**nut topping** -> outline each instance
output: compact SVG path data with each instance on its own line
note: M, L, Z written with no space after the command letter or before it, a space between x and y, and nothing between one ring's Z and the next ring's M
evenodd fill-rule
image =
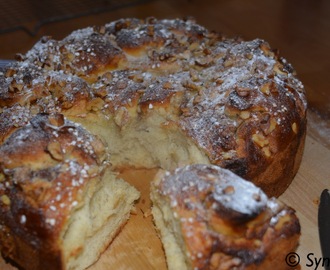
M292 125L292 129L295 134L299 133L298 132L298 129L297 124L295 121Z
M4 194L4 195L1 196L1 202L6 205L9 206L11 202L9 197L8 196Z
M250 92L250 89L249 88L237 87L236 86L235 90L238 95L238 96L242 97L246 97L249 96Z
M64 117L62 114L53 114L55 115L50 115L48 119L48 120L50 124L51 125L57 127L63 126L65 122Z
M50 142L47 147L47 151L48 151L52 158L58 161L64 160L63 159L63 155L61 146L59 142L57 141L52 141L54 142Z

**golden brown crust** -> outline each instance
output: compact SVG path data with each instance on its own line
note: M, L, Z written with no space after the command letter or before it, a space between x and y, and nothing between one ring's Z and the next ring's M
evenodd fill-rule
M51 213L48 204L30 206L36 203L35 192L50 190L58 177L63 181L75 179L71 170L64 171L69 166L101 166L98 156L73 145L75 133L70 133L71 127L67 127L67 119L110 119L123 130L134 119L147 119L155 115L161 116L161 127L170 127L186 137L188 142L195 145L211 163L226 168L255 183L269 195L279 196L287 187L298 170L306 132L306 103L304 89L290 64L271 50L267 42L259 39L248 41L227 38L206 29L190 20L158 20L150 18L145 20L123 19L98 27L77 30L62 40L55 40L50 37L43 38L26 54L20 56L17 62L0 74L0 161L1 171L5 180L0 182L3 199L0 207L7 224L2 227L9 231L18 224L19 213L13 214L5 204L12 201L26 207L26 211L40 209L40 225L48 234L49 224L45 221L55 219L61 222L61 217L46 216ZM70 126L89 142L92 135L70 121ZM37 176L44 178L40 187L34 187L35 183L30 180ZM24 237L28 230L21 226L16 237ZM48 121L61 121L58 128ZM91 149L99 148L102 144L87 146ZM55 199L58 194L51 192L49 196ZM10 254L10 247L2 252ZM50 234L49 239L55 239L56 235ZM31 187L29 192L22 187ZM49 120L53 117L63 120ZM48 177L55 181L46 181ZM74 153L72 157L66 153ZM43 171L37 173L44 166Z
M40 114L33 118L29 124L13 133L1 147L0 152L1 179L0 188L0 204L1 224L0 236L2 254L6 258L13 259L19 264L30 261L28 254L35 252L41 253L35 257L36 268L31 265L29 269L41 269L45 266L53 264L50 269L61 269L62 265L60 235L73 209L79 205L89 180L102 170L102 163L105 157L105 148L96 137L89 134L77 124L66 120L61 114L48 115Z
M299 222L293 210L274 199L270 199L258 188L229 171L216 166L195 164L178 169L171 173L167 172L159 174L152 186L152 197L155 205L168 204L176 219L179 224L179 230L178 234L182 234L188 269L274 269L274 263L276 260L277 269L283 269L287 267L284 259L286 255L297 247L300 230Z
M296 172L295 167L288 160L294 160L297 152L301 151L306 130L306 103L302 84L296 77L291 65L272 51L268 44L263 40L244 41L237 39L228 39L207 30L191 21L173 20L157 20L151 18L145 21L134 19L119 20L98 28L88 28L76 31L64 39L59 41L48 38L43 39L23 57L21 62L8 69L1 81L1 93L4 119L1 123L2 140L10 130L10 125L4 124L8 115L14 115L12 110L21 110L26 120L37 112L62 112L67 115L75 115L87 113L92 110L101 110L105 115L114 113L120 107L129 108L136 115L140 113L149 114L156 110L160 114L165 107L167 118L181 129L208 157L211 163L227 168L262 187L268 194L278 196L286 189ZM282 173L272 174L267 173L269 168Z

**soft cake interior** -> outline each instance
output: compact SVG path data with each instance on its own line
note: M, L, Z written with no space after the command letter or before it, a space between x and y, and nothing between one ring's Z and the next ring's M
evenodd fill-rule
M90 181L83 195L83 200L77 207L68 222L67 227L62 233L64 262L67 262L66 269L84 269L90 265L100 256L102 251L106 248L116 235L121 226L128 220L130 212L134 202L139 198L139 192L133 187L121 179L116 179L116 175L108 169L102 179L97 178Z
M68 117L69 119L79 123L93 134L97 135L106 145L110 154L111 169L115 168L119 169L128 167L143 168L150 168L161 167L169 170L175 168L179 165L194 163L209 163L208 159L176 126L168 124L165 118L155 112L155 113L145 118L137 117L121 128L112 117L106 117L101 113L93 113L79 117ZM107 169L102 181L91 181L84 197L84 202L75 211L63 235L65 261L68 261L67 269L82 269L92 263L94 259L100 256L100 250L104 250L111 241L121 226L128 218L129 213L134 201L138 199L138 193L135 188L120 179L116 179L116 174ZM180 262L182 250L179 235L174 235L173 232L168 232L164 245L172 246L174 256L170 256L169 264L173 264L175 269L184 269L185 263ZM166 212L170 222L172 216L170 209L160 209L158 211ZM163 224L156 225L165 228Z
M178 269L185 270L189 269L189 263L186 259L186 252L184 240L183 241L179 222L174 216L174 214L167 201L163 198L156 193L158 192L151 192L151 198L153 203L152 212L154 219L155 224L160 235L166 256L167 265L169 269L173 270Z
M80 123L94 134L97 134L106 144L111 154L111 164L116 168L125 168L129 167L138 168L154 168L159 167L169 170L173 169L180 165L199 163L209 164L210 162L207 156L186 136L182 132L176 125L172 125L161 115L156 112L146 117L133 117L129 123L122 127L118 126L112 117L105 117L102 113L85 115L83 118L72 118L79 123Z

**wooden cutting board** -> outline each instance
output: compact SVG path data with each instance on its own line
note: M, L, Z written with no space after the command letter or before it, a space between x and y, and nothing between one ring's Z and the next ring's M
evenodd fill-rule
M121 177L128 181L138 189L142 193L141 198L136 207L136 211L113 242L100 258L99 261L89 268L89 270L106 270L110 269L123 270L142 270L154 269L161 270L166 269L166 264L164 254L161 243L156 233L150 214L149 182L157 170L131 170L122 173ZM317 220L318 200L323 189L330 188L330 150L311 137L307 135L305 150L301 166L298 173L293 182L285 193L279 198L284 202L296 209L302 228L302 234L299 247L297 253L300 258L302 269L316 269L315 259L320 261L321 257L319 242ZM0 258L0 270L14 270L15 268L6 264ZM318 265L319 269L323 268Z

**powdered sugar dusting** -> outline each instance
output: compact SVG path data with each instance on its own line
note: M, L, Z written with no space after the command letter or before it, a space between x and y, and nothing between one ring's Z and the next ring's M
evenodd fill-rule
M245 177L253 178L261 171L265 170L273 157L290 143L298 141L305 131L305 119L306 103L303 87L290 64L272 51L267 42L259 39L248 41L226 38L210 31L190 20L158 20L151 18L144 21L136 19L123 19L103 26L78 30L62 40L55 40L49 37L42 38L32 49L17 62L0 74L0 122L1 148L1 167L6 179L13 177L14 168L21 166L29 172L40 169L37 164L47 164L51 169L40 172L42 189L55 191L47 207L47 224L54 227L57 223L56 214L60 215L58 209L71 209L78 206L77 193L90 177L94 166L101 166L104 162L104 145L80 125L67 120L64 116L81 117L89 115L111 119L122 128L129 123L129 117L145 118L158 114L165 123L171 123L206 155L212 163L228 168ZM192 188L198 193L208 188L209 182L190 182L182 187L183 192ZM233 211L251 213L251 209L259 209L257 203L244 205L232 203L237 206ZM14 186L11 181L0 182L0 191L4 193ZM214 197L214 207L223 200L220 189ZM29 223L29 216L19 218L21 224ZM10 198L4 197L4 202L9 204ZM25 170L17 169L24 176ZM48 187L49 182L54 182L54 186ZM248 152L253 151L253 158ZM173 208L178 203L173 201ZM16 159L13 155L22 156ZM5 159L11 155L12 159Z

